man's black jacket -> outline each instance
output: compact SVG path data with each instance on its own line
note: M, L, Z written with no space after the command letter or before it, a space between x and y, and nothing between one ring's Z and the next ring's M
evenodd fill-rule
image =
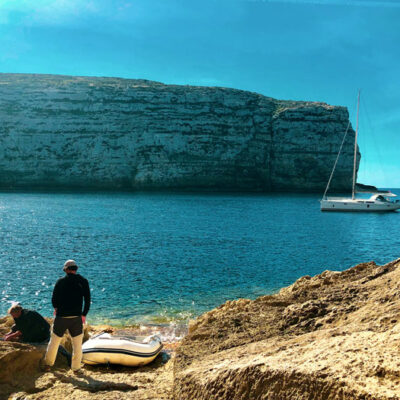
M26 309L22 309L20 317L14 319L15 323L11 328L12 332L21 331L22 335L22 342L28 342L35 343L44 341L49 339L50 335L50 325L38 312Z
M57 309L56 316L62 317L87 315L90 307L90 291L88 282L85 278L78 274L68 273L67 275L57 281L53 291L52 300L53 307ZM82 312L83 298L85 301L85 305Z

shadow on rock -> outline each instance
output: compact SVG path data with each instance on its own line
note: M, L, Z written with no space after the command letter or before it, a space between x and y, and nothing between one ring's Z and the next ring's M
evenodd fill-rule
M76 376L70 376L54 371L53 375L58 378L61 382L71 384L77 389L94 393L101 391L110 391L114 390L121 391L135 391L139 389L138 385L131 385L124 383L120 383L109 381L104 381L95 379L92 377L87 375L83 372L76 373Z
M28 344L7 342L0 341L0 365L2 366L0 369L0 398L7 398L11 393L15 392L16 388L21 387L27 388L32 390L35 386L35 381L40 374L38 369L39 361L43 355L45 348L44 346L33 346Z

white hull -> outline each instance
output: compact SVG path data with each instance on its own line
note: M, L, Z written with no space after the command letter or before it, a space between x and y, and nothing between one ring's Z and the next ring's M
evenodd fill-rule
M325 199L321 200L321 211L349 211L372 212L385 212L394 211L400 208L400 203L396 203L387 201L386 202L366 200L364 199Z
M321 211L338 211L342 212L346 211L353 212L385 212L394 211L400 208L399 200L395 201L391 201L392 198L397 196L389 191L384 191L380 192L376 190L369 192L364 191L359 193L374 193L369 199L360 198L356 198L357 155L357 141L359 120L360 92L358 92L357 107L357 121L355 134L353 166L352 193L352 198L341 197L331 198L326 197L343 145L350 126L350 121L345 133L337 156L322 199L321 201Z
M95 337L85 342L82 347L83 357L82 361L87 364L91 365L104 364L116 364L128 366L140 366L148 364L155 359L160 352L163 346L160 339L156 336L152 337L146 344L145 341L138 341L126 338L115 338L110 335L105 333Z

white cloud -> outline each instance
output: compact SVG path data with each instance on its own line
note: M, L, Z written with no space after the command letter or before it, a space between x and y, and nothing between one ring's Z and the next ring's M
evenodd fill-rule
M389 0L375 1L377 0L244 0L248 2L277 3L305 4L322 5L358 6L356 7L377 7L381 8L383 7L396 8L400 8L400 3L396 0L391 1Z
M47 4L33 8L32 21L33 23L37 23L51 25L57 25L62 24L65 22L69 22L78 18L83 15L91 14L95 14L99 11L98 8L93 1L67 0L54 0L50 1L46 1Z
M62 25L78 18L82 15L95 14L99 13L101 2L90 0L83 1L79 0L20 0L16 1L8 0L0 0L0 23L5 23L29 25L43 24L50 25Z
M153 15L154 11L151 6L147 6L142 0L135 2L131 0L0 0L0 25L28 26L65 26L72 27L79 26L87 28L97 24L97 26L102 27L110 23L116 23L116 28L121 27L120 25L129 24L147 17ZM157 10L159 10L159 3L157 3Z

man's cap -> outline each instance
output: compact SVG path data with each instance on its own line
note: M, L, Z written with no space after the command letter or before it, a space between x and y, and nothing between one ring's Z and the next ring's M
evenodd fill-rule
M63 269L64 271L68 269L73 270L77 270L78 268L78 266L74 260L70 259L65 262L64 265Z

